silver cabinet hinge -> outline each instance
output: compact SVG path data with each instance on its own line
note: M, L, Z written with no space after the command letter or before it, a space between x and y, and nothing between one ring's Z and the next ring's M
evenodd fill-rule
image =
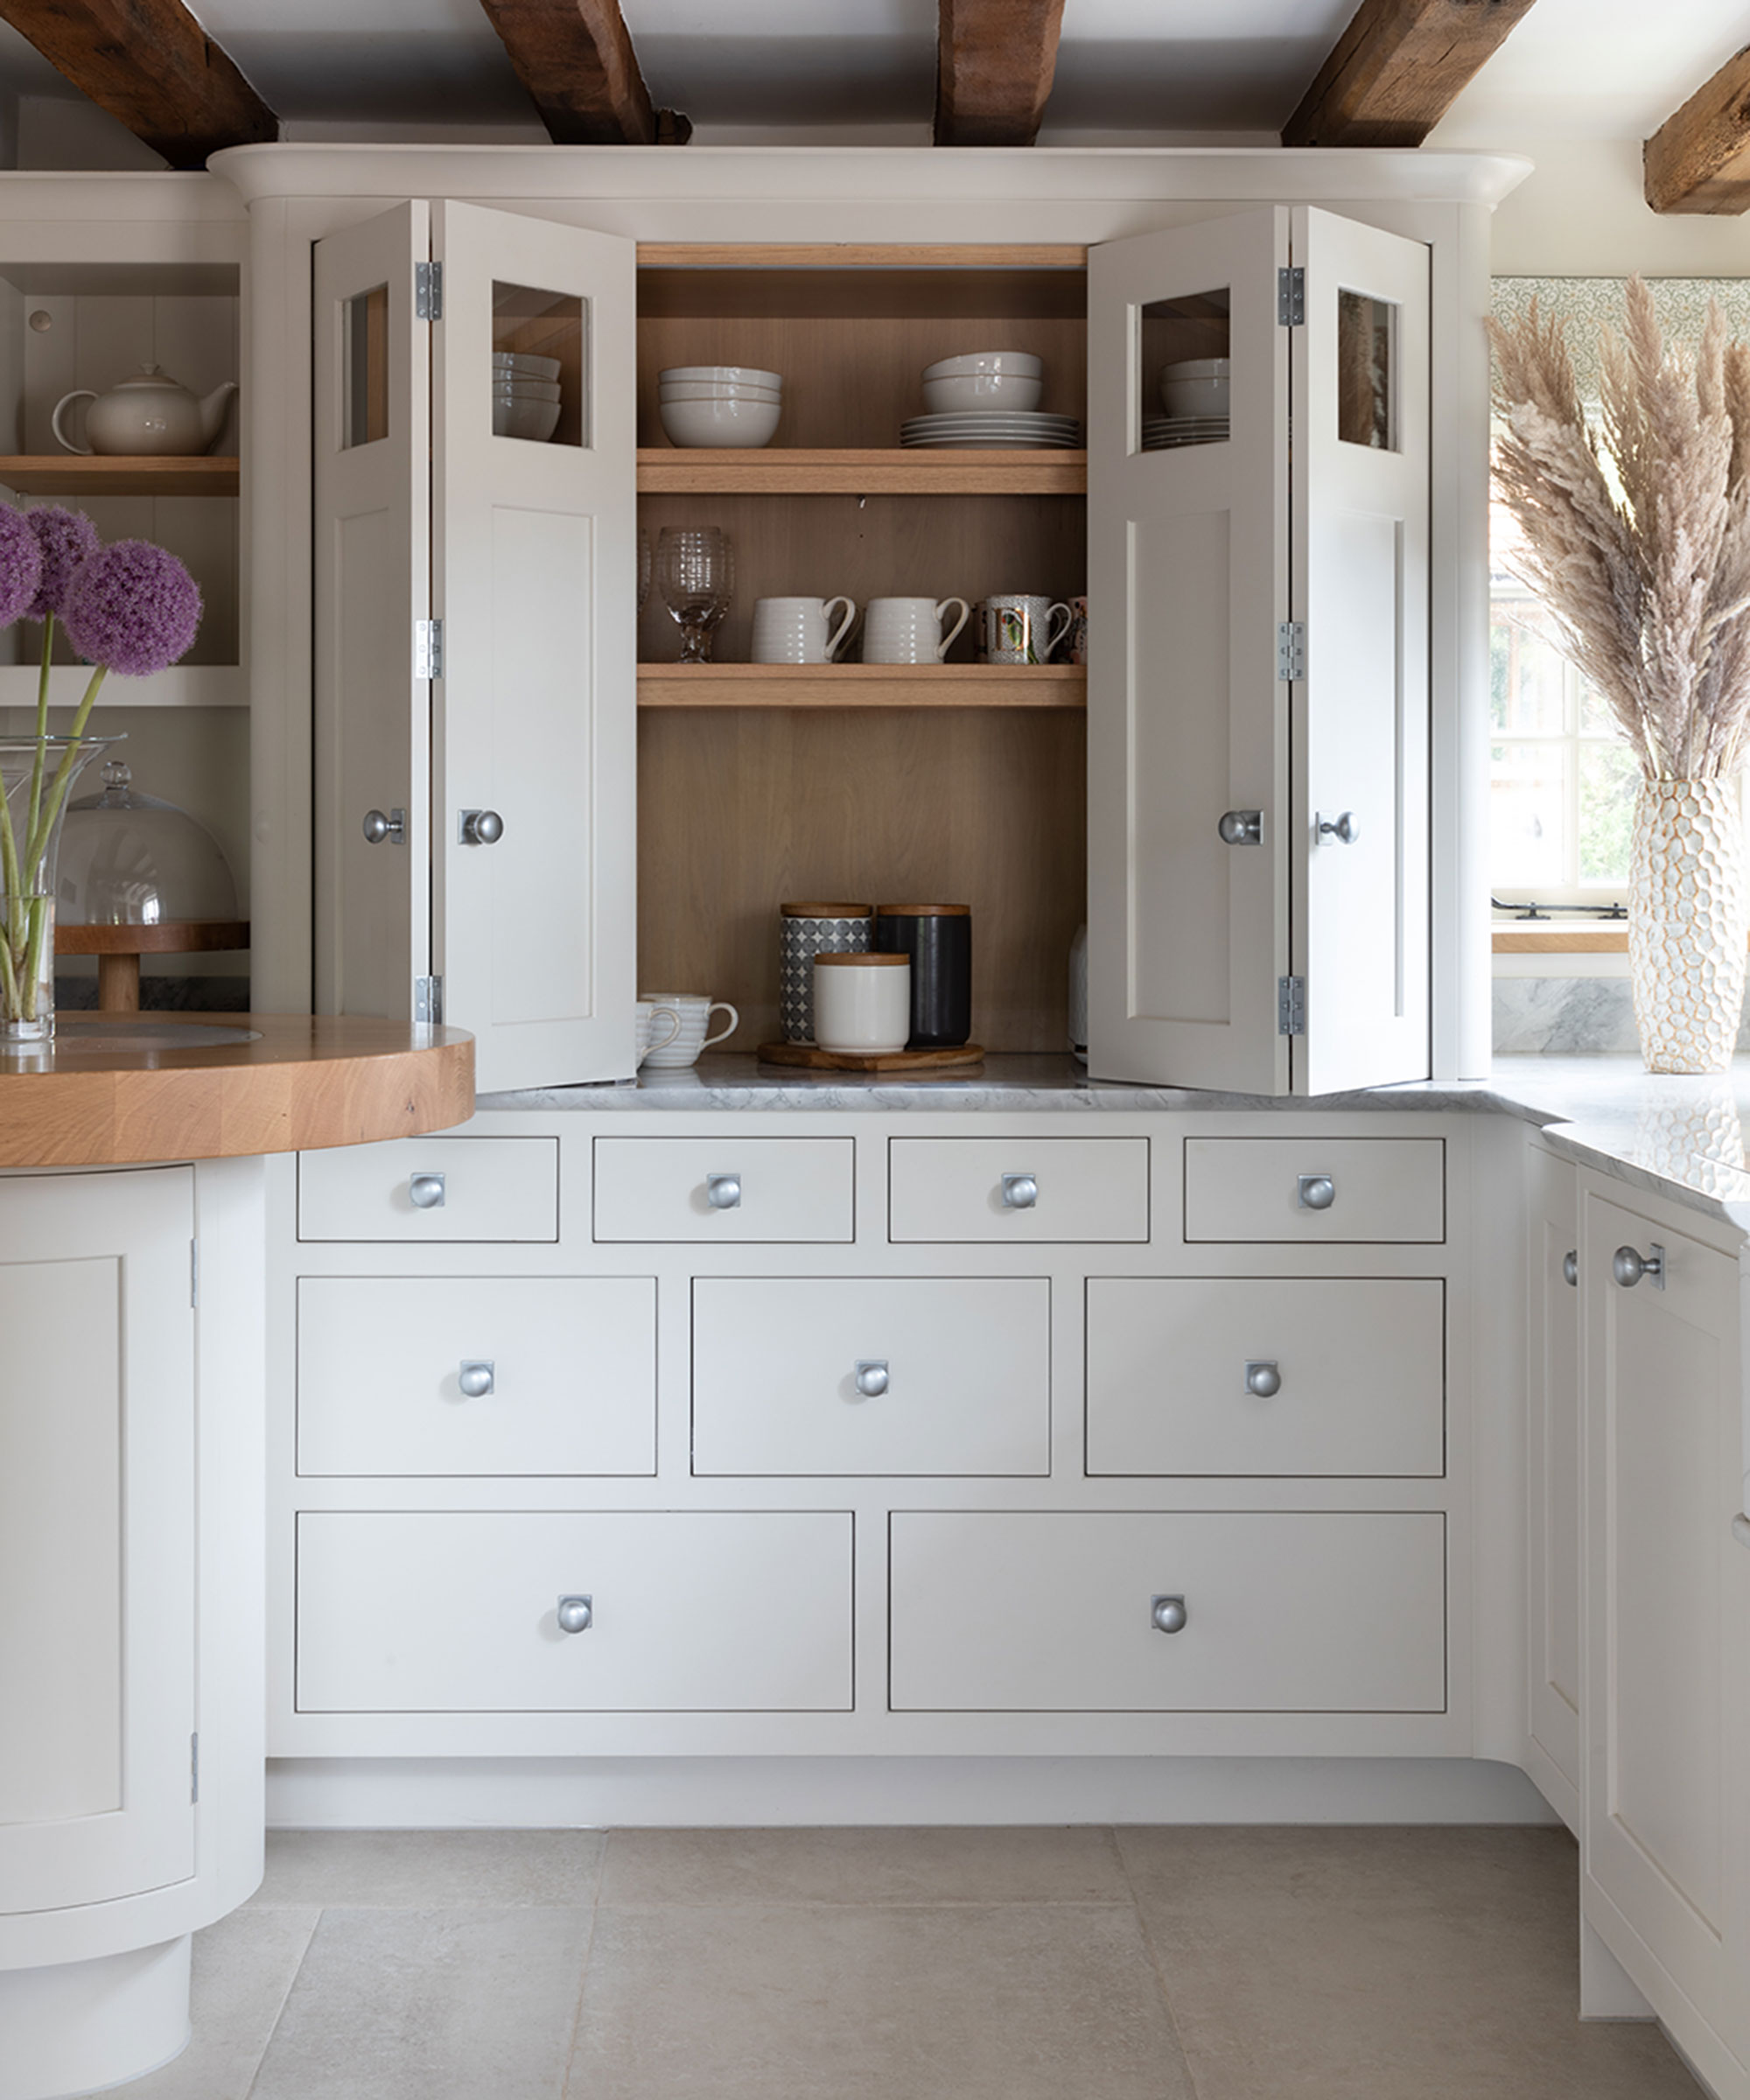
M1278 269L1278 325L1287 327L1303 326L1305 318L1305 270L1303 266L1288 266Z
M1305 623L1298 621L1285 621L1278 624L1277 635L1278 676L1279 681L1292 682L1305 679L1306 665L1306 632Z
M443 620L425 619L415 622L415 678L420 680L441 679L443 676Z
M416 318L426 320L440 320L443 313L443 266L441 262L424 261L415 262Z
M198 1803L200 1794L199 1735L197 1732L191 1733L190 1752L191 1804Z
M1306 980L1297 975L1278 977L1278 1034L1284 1036L1304 1036L1306 1032Z
M416 977L414 982L415 1019L416 1023L441 1024L443 1018L443 977L438 975Z
M198 1239L192 1239L190 1244L190 1307L198 1309L200 1302L200 1261Z

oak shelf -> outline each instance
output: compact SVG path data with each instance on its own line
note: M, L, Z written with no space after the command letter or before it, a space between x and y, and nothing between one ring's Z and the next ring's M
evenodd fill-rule
M847 708L1085 710L1086 668L1077 665L1013 666L979 664L775 665L761 663L689 665L654 663L638 666L638 705L642 708L844 709Z
M1086 493L1087 455L1084 450L914 448L817 450L641 447L637 452L637 482L640 494L751 494L777 495L880 494L1081 495Z
M234 457L193 456L179 458L60 454L0 457L0 483L24 494L178 496L235 496L239 491L239 460Z

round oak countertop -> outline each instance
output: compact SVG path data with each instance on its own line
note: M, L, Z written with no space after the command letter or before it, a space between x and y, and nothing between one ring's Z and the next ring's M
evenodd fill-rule
M465 1030L360 1018L165 1012L143 1015L70 1013L59 1016L52 1045L41 1051L0 1054L0 1168L91 1166L235 1157L368 1143L450 1127L474 1113L473 1039Z

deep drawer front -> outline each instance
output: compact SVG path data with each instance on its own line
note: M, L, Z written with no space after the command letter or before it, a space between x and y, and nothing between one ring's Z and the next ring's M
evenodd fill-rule
M1191 1242L1374 1242L1438 1243L1445 1239L1445 1145L1440 1138L1325 1139L1315 1134L1286 1138L1188 1138L1185 1140L1185 1235Z
M699 1474L1047 1474L1050 1468L1050 1284L1046 1278L852 1280L805 1279L699 1279L694 1283L693 1469Z
M648 1474L655 1472L655 1282L649 1278L304 1278L298 1283L298 1471L304 1475Z
M1446 1703L1444 1517L1438 1513L1176 1513L1168 1515L904 1512L892 1517L891 1703L894 1710L1439 1712ZM1180 1631L1164 1634L1152 1624L1155 1599L1182 1597L1187 1620Z
M594 1141L594 1236L598 1242L850 1242L854 1237L854 1142L849 1138L754 1138L732 1130L722 1138L598 1138Z
M1087 1464L1090 1474L1439 1476L1445 1470L1444 1284L1438 1279L1330 1279L1097 1278L1087 1284Z
M556 1139L534 1137L441 1137L402 1140L300 1154L298 1164L299 1239L305 1242L555 1242L558 1236L558 1165Z
M890 1140L890 1238L896 1242L1145 1242L1150 1238L1147 1138L1035 1138L1021 1130L1013 1139L898 1138Z
M841 1711L851 1706L851 1516L833 1513L304 1513L298 1524L298 1705L299 1712ZM559 1600L589 1599L590 1625L570 1633L560 1625Z

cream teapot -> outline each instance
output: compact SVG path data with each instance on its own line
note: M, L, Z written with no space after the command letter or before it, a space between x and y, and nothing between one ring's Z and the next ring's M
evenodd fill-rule
M68 452L87 455L186 456L204 453L216 439L222 426L229 397L238 390L236 382L226 382L203 399L151 364L102 396L90 389L77 389L62 397L52 412L52 427L57 441ZM72 403L82 399L92 402L86 417L87 444L75 444L63 429L62 417Z

